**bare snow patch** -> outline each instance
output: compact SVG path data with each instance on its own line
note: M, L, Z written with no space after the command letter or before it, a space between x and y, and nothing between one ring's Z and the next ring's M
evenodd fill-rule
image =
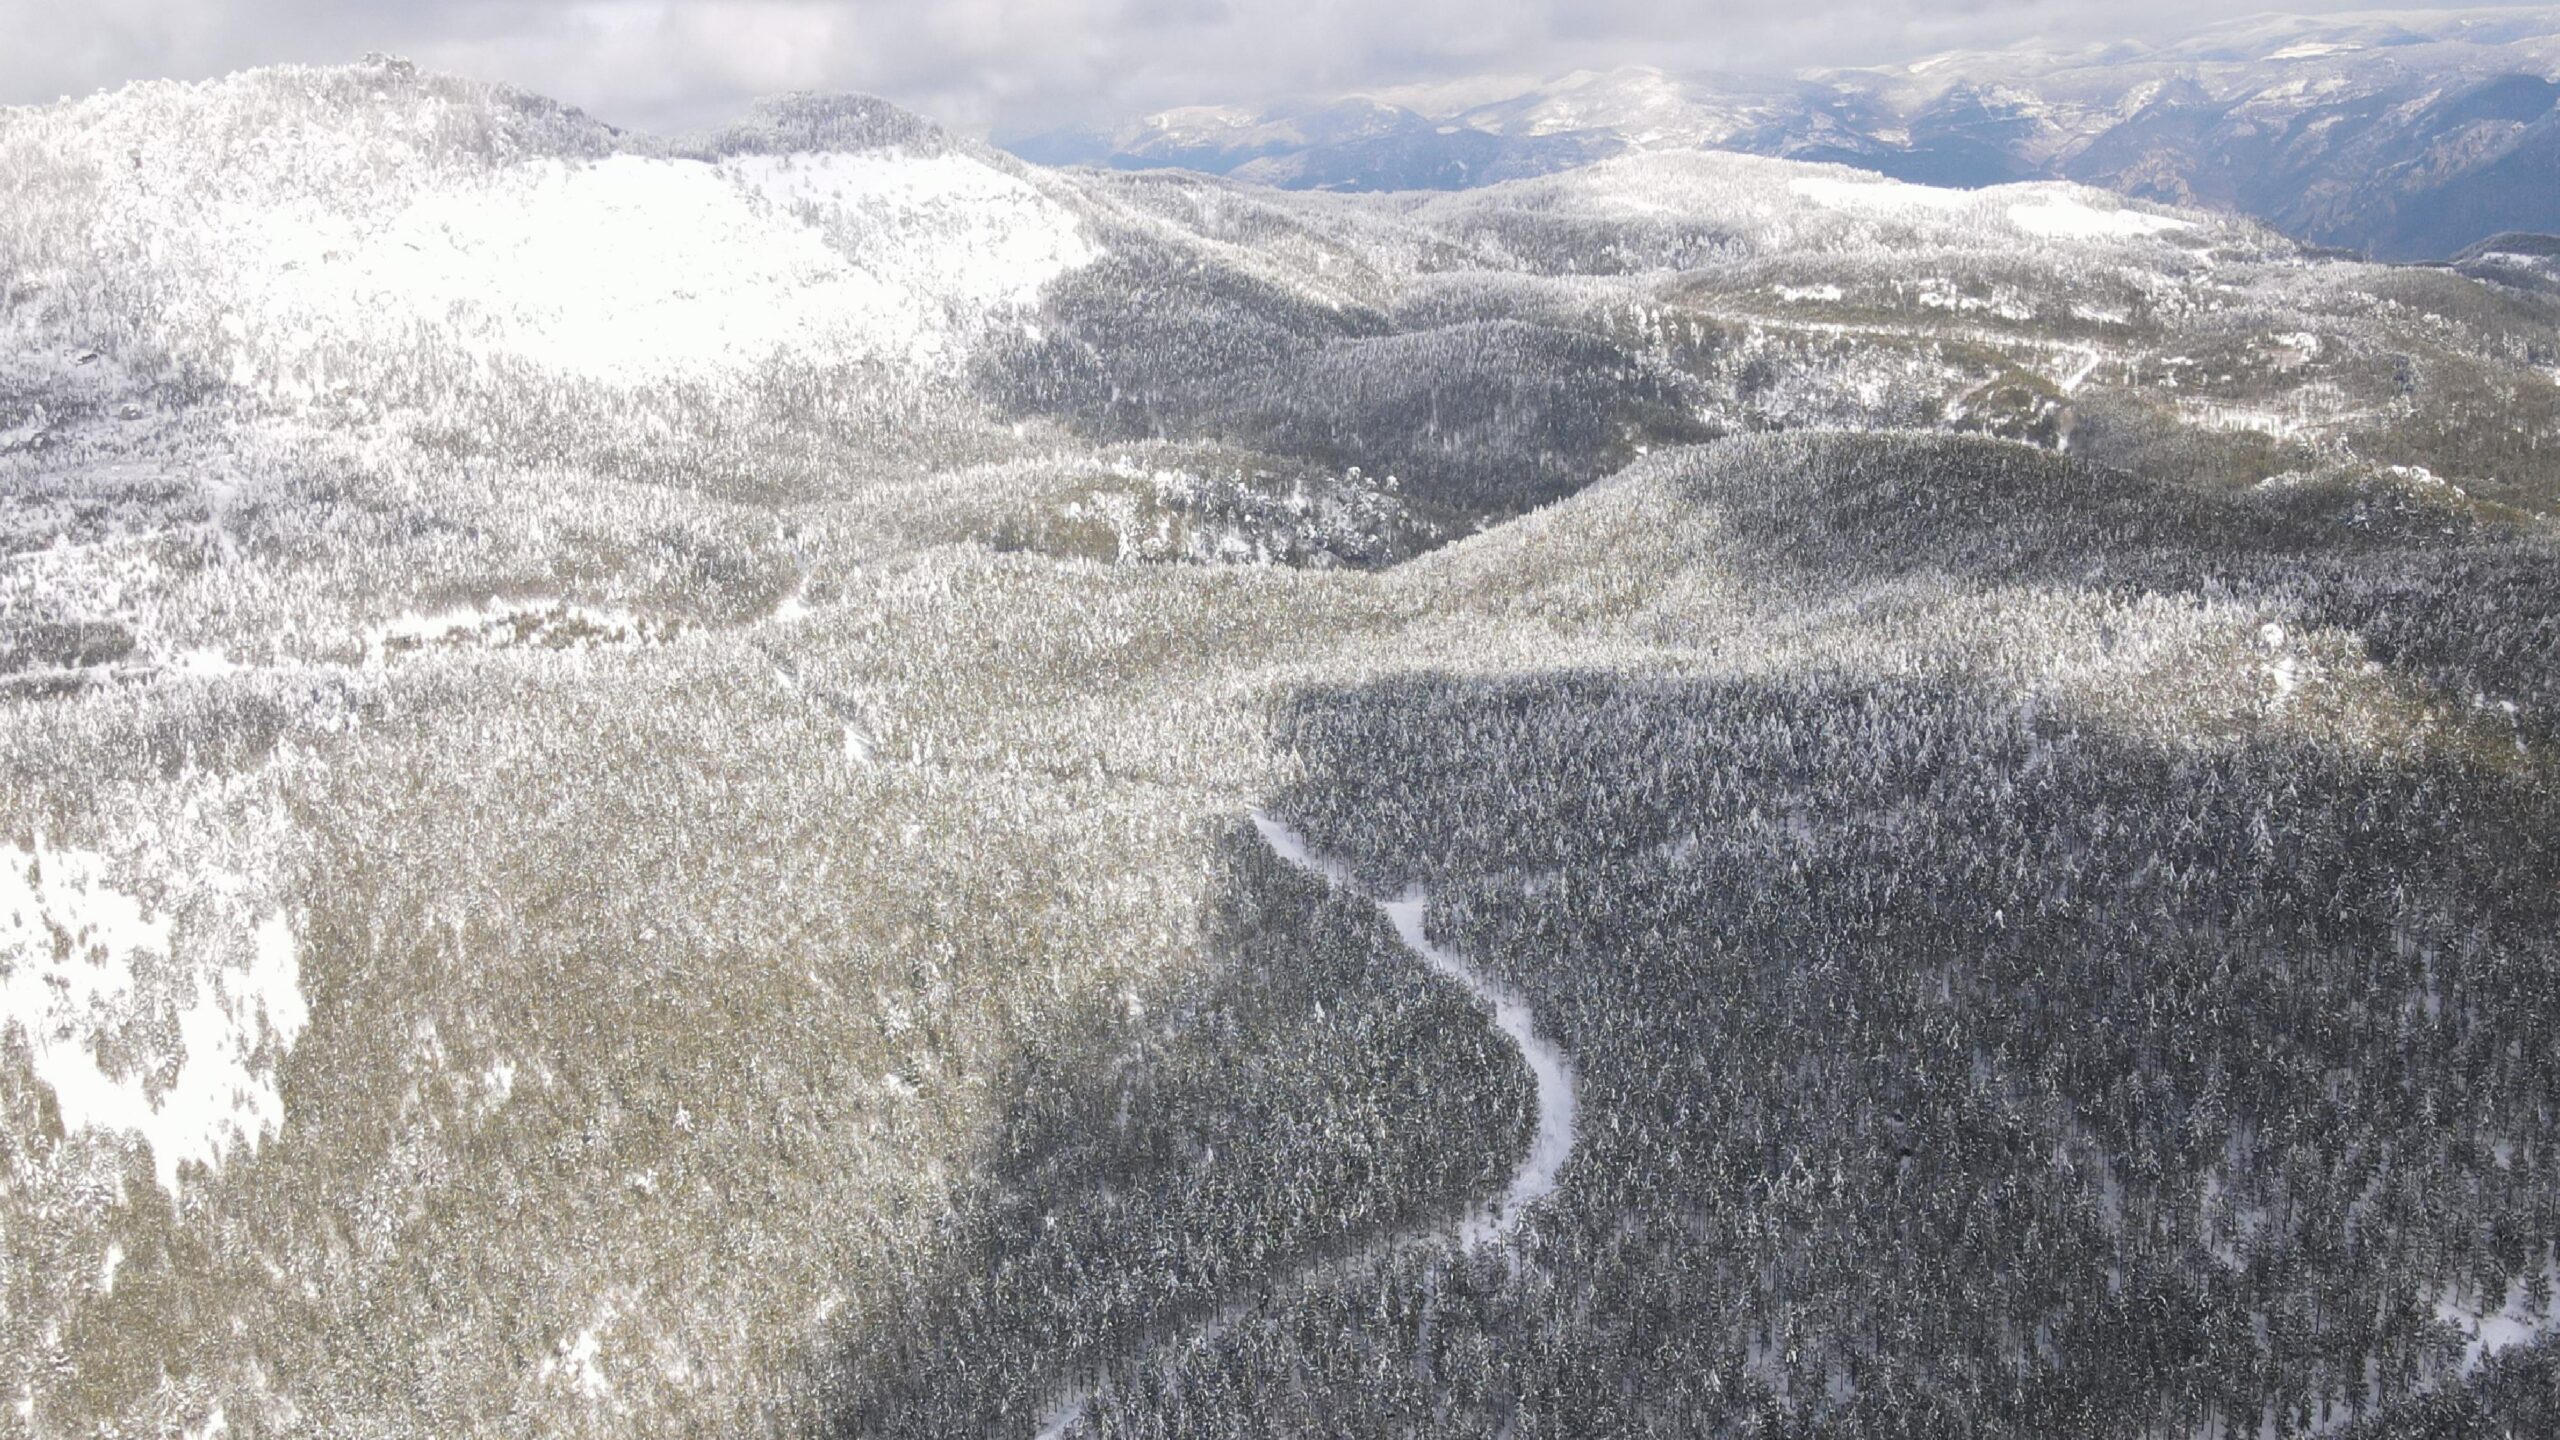
M242 236L232 268L242 311L225 319L233 381L293 393L331 389L329 341L392 349L437 335L482 358L506 357L620 386L726 375L775 359L872 360L938 372L954 366L989 308L1026 302L1053 276L1092 257L1073 216L1025 183L965 156L915 158L893 153L706 162L623 155L583 164L547 159L424 190L385 216L316 201L277 209L235 204L220 220Z
M2102 354L2096 347L2081 347L2079 351L2079 362L2070 373L2059 381L2058 387L2065 396L2076 394L2101 365Z
M1911 184L1884 179L1858 180L1825 176L1795 178L1788 187L1797 197L1828 208L1849 209L1881 214L1914 213L1954 214L1971 208L1978 198L1975 192Z
M2527 1278L2516 1278L2507 1285L2493 1310L2484 1295L2466 1295L2462 1287L2448 1284L2431 1297L2437 1318L2467 1337L2459 1368L2461 1374L2473 1373L2484 1360L2510 1348L2529 1344L2560 1329L2560 1262L2546 1261L2542 1278L2543 1300L2535 1304Z
M504 601L493 597L477 605L457 606L431 612L407 612L369 628L364 637L364 656L369 666L411 652L434 647L489 649L572 649L666 642L683 628L680 622L644 615L618 607L589 606L551 597Z
M2123 209L2102 209L2075 197L2053 195L2008 206L2008 218L2018 229L2047 239L2114 239L2139 238L2193 228L2191 221Z
M561 1342L554 1355L541 1363L539 1374L543 1380L558 1380L592 1403L601 1403L613 1397L613 1387L599 1360L601 1348L597 1330L591 1326Z
M210 895L212 917L181 935L172 918L109 882L105 857L91 851L49 849L39 837L32 851L0 844L0 1031L20 1032L36 1079L53 1091L65 1134L91 1129L138 1133L151 1151L160 1185L174 1196L183 1162L215 1167L242 1143L253 1148L283 1123L277 1067L308 1021L295 940L281 911L253 920L241 911L241 876L196 877Z
M806 600L807 578L804 572L777 602L768 618L773 623L783 625L797 624L815 613Z
M2308 417L2281 413L2270 409L2206 400L2180 402L2176 407L2180 420L2201 428L2226 432L2254 431L2279 440L2301 436L2309 427Z
M721 167L734 182L789 211L813 215L855 264L939 305L966 313L1031 304L1049 281L1094 259L1094 251L1072 214L1024 180L961 153L921 157L893 149L852 154L807 154L733 157Z

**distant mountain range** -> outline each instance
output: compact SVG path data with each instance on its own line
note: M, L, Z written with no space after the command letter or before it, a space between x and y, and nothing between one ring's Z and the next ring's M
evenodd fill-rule
M1457 189L1563 169L1631 151L1701 148L1850 164L1916 183L1972 187L2029 179L2073 179L2143 199L2250 214L2303 240L2395 260L2445 259L2497 233L2560 231L2560 8L2537 8L2253 18L2211 28L2174 43L1948 53L1893 67L1808 72L1794 77L1680 76L1638 66L1538 82L1500 80L1418 87L1254 109L1204 106L1163 112L1113 128L1057 131L1015 140L1008 148L1040 163L1199 170L1297 190Z

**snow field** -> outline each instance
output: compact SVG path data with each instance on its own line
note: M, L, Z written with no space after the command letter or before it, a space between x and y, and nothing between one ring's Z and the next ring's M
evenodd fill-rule
M94 851L49 849L39 837L32 850L0 844L0 1033L19 1032L36 1078L52 1090L66 1135L91 1129L138 1133L152 1153L158 1184L175 1196L183 1163L216 1167L241 1144L254 1148L284 1121L277 1067L308 1021L294 934L280 910L251 921L236 902L245 883L239 876L192 877L216 899L227 923L210 935L182 935L170 917L109 882L105 858ZM156 1017L174 1010L175 1054L155 1043ZM178 1068L165 1088L153 1082L172 1060Z

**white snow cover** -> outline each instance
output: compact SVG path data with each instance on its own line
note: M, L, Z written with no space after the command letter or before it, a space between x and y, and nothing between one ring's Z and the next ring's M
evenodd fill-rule
M449 644L491 649L527 647L569 648L663 642L679 630L674 622L649 617L621 607L583 605L553 595L506 600L494 596L478 604L454 606L431 612L407 611L368 628L364 635L365 662L376 665L398 650Z
M2447 1286L2431 1297L2438 1319L2462 1332L2467 1341L2458 1367L2464 1375L2476 1370L2484 1360L2507 1349L2532 1343L2560 1328L2560 1261L2547 1260L2543 1271L2547 1298L2541 1306L2532 1303L2526 1278L2511 1279L2494 1310L2487 1307L2487 1297L2466 1298L2460 1286Z
M597 1326L591 1325L560 1342L554 1355L541 1361L537 1374L540 1379L562 1383L591 1404L606 1402L613 1398L614 1388L599 1359L602 1350Z
M1406 947L1435 970L1458 981L1478 1002L1490 1008L1493 1026L1511 1042L1532 1074L1537 1107L1537 1125L1531 1144L1502 1195L1468 1217L1460 1229L1461 1244L1471 1249L1506 1240L1524 1219L1528 1208L1555 1191L1560 1170L1573 1149L1577 1138L1576 1097L1569 1060L1555 1043L1537 1033L1534 1016L1523 998L1483 975L1454 953L1429 940L1425 926L1427 895L1416 887L1379 906Z
M2011 205L2007 211L2012 224L2031 234L2049 238L2074 239L2137 238L2193 228L2189 221L2124 209L2102 209L2070 195L2049 194L2035 200Z
M1886 214L1913 212L1956 213L1972 207L1979 197L1976 192L1912 184L1885 179L1858 180L1829 176L1810 176L1793 179L1788 187L1795 196L1822 206Z
M1075 217L1024 182L963 154L925 158L885 152L704 162L624 155L581 163L547 158L429 187L385 216L333 200L274 208L236 203L222 217L237 234L234 381L276 388L327 387L326 375L293 379L318 339L398 346L420 332L441 332L475 355L513 357L584 378L624 385L729 374L775 357L876 360L929 371L953 365L989 309L1028 302L1048 280L1092 257Z
M1071 216L1028 182L958 152L926 157L890 149L863 153L736 157L723 163L723 171L748 189L788 210L813 211L822 222L851 229L853 260L875 273L894 277L914 291L965 312L1030 304L1049 280L1091 261L1095 252Z
M20 1033L36 1079L53 1091L66 1134L90 1128L137 1132L152 1151L158 1181L174 1196L182 1162L217 1166L236 1145L260 1143L284 1118L275 1072L308 1020L294 936L282 913L270 913L247 928L245 945L218 931L180 947L171 918L108 883L105 858L93 851L49 849L39 837L32 851L0 844L0 1033ZM148 1022L174 1009L177 1053L167 1055ZM236 890L239 877L210 877L209 889ZM101 1063L102 1042L123 1052L111 1063ZM174 1082L154 1083L175 1062Z

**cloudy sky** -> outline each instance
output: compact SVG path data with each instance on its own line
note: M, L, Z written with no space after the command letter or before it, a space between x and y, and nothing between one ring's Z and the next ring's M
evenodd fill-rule
M1497 72L1549 76L1582 66L1763 69L1888 62L1956 46L2157 35L2240 12L2224 0L1461 0L0 0L0 103L47 101L147 77L199 78L265 62L352 60L373 49L404 55L428 67L514 83L575 103L612 122L660 131L726 118L749 96L795 89L850 89L885 95L958 127L1008 136L1060 124L1106 121L1174 104L1254 101ZM2286 9L2366 9L2350 0L2297 0Z

